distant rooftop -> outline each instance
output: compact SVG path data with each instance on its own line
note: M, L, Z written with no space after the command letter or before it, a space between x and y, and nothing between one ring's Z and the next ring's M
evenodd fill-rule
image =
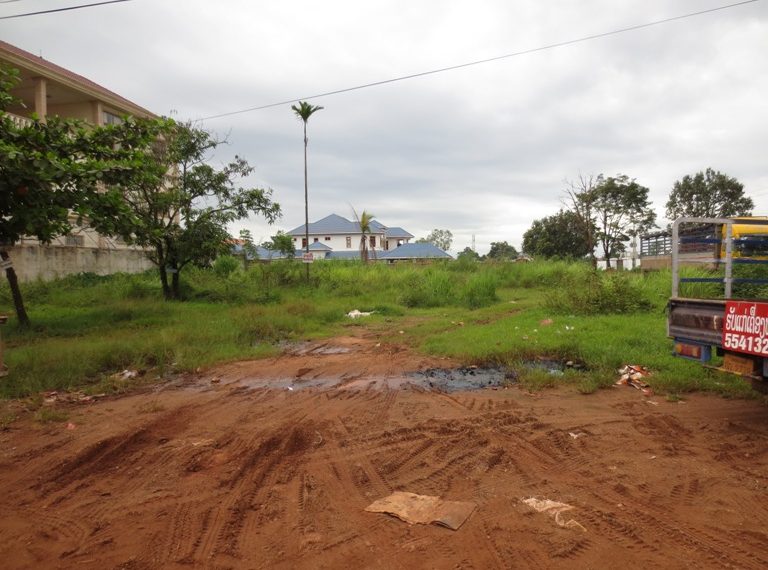
M381 260L430 259L453 259L449 254L430 243L406 243L392 250L381 252L377 252L377 258Z
M360 228L358 223L351 221L336 214L332 214L315 222L309 223L309 233L314 235L321 234L326 234L330 235L337 234L351 234L360 233ZM301 236L305 235L305 224L302 225L289 231L287 235L297 236Z

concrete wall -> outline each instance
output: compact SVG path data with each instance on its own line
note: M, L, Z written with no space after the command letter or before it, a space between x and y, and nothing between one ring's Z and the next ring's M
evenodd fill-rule
M671 255L667 254L668 255L654 256L643 256L641 266L643 270L655 270L666 269L671 268Z
M74 273L90 272L102 275L120 272L134 273L143 271L154 267L142 250L133 248L111 249L92 247L45 245L25 243L8 248L10 259L21 282L39 279L48 280Z

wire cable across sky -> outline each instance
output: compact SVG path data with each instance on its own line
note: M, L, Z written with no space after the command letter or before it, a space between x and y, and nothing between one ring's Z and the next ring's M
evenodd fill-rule
M45 10L5 16L0 17L0 20L2 20L25 17L37 15L68 11L92 7L110 4L132 1L133 0L109 0L100 2L88 4ZM9 3L15 0L7 0L1 3Z
M761 0L744 0L744 1L672 17L595 34L493 57L407 75L340 89L263 105L250 107L200 118L200 121L210 120L250 112L281 106L303 100L309 100L388 84L431 75L529 54L585 42L660 25L693 17L733 8L757 2Z

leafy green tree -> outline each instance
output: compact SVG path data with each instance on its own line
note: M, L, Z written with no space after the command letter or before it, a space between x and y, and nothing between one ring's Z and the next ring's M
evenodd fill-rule
M292 105L291 107L295 114L301 119L303 124L304 158L305 213L305 252L309 254L309 232L308 228L309 224L308 205L308 181L307 158L307 148L308 144L307 131L307 123L312 114L323 109L321 106L315 106L303 101L299 101L299 105ZM309 264L306 264L306 273L307 283L309 280Z
M465 247L465 249L460 252L457 256L457 260L476 261L480 261L480 256L474 250L469 247Z
M433 229L431 233L425 237L417 239L415 243L431 243L442 250L447 252L450 248L453 240L453 236L451 231L446 229Z
M656 215L652 208L648 196L650 190L624 174L615 176L603 179L592 191L592 209L597 230L597 238L606 260L606 266L610 269L610 258L618 255L625 251L625 243L631 239L655 226Z
M580 174L575 181L566 181L565 197L562 202L575 216L582 239L589 251L590 260L593 267L597 267L597 260L595 254L595 250L597 243L597 229L595 223L594 205L596 198L595 190L604 180L603 175L586 175Z
M536 257L553 258L580 259L588 255L591 251L586 235L583 229L581 218L575 212L567 210L560 210L557 214L534 221L530 229L524 233L522 248L525 253Z
M295 256L295 249L292 237L282 231L278 231L276 235L272 236L270 241L263 244L266 249L282 254L287 259L292 260Z
M242 247L244 264L247 269L248 261L250 259L255 259L258 257L257 248L255 244L250 230L246 229L241 229L239 233L239 237L242 242Z
M155 137L156 131L151 123L134 121L127 118L122 124L99 127L75 120L48 116L45 121L36 118L28 124L17 125L4 110L15 100L9 90L18 82L18 71L0 66L0 221L0 256L3 260L19 324L26 327L30 323L8 248L25 236L34 237L44 243L49 243L58 236L68 233L76 225L88 224L108 235L115 228L111 220L118 212L120 200L114 186L124 183L142 169L144 162L144 150ZM108 214L104 223L98 223L92 214L97 211Z
M491 242L490 246L490 250L486 257L491 260L497 261L508 260L512 260L517 258L518 252L515 247L509 244L505 241L501 242Z
M280 214L279 205L271 201L271 190L239 187L236 183L253 170L244 159L237 157L219 170L207 163L210 153L223 143L210 133L187 124L164 121L161 134L146 152L147 166L127 183L120 187L121 211L115 230L127 242L147 248L147 256L157 266L165 299L180 299L180 272L190 263L208 265L220 254L228 252L230 236L226 230L228 224L245 218L252 213L263 215L271 224ZM104 222L105 216L100 212L99 220Z
M699 172L692 177L688 174L681 180L675 182L666 205L666 217L670 220L674 220L680 217L697 217L718 218L751 215L754 205L753 200L744 194L744 187L736 178L730 177L723 173L708 168L703 172Z

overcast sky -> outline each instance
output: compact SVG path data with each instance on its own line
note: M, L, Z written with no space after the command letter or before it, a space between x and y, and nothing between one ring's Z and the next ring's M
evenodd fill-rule
M384 225L401 226L420 238L433 228L450 229L454 235L453 254L472 244L474 234L478 253L487 253L492 241L506 241L518 247L532 220L558 212L566 182L584 174L626 174L648 187L661 224L669 191L676 180L711 166L739 179L756 202L756 214L768 215L768 2L761 1L653 27L370 88L309 100L326 108L312 116L309 123L310 221L335 213L352 219L352 208L373 212ZM243 0L134 0L130 2L0 21L0 38L84 76L158 114L191 120L518 52L725 5L729 0L404 0L255 2ZM278 229L289 230L304 222L302 125L287 105L204 121L203 126L229 138L229 146L213 159L221 163L234 154L244 156L257 169L249 184L271 187L285 215L273 228L256 218L230 228L250 227L256 238L266 239ZM88 3L84 1L22 0L0 3L0 16Z

